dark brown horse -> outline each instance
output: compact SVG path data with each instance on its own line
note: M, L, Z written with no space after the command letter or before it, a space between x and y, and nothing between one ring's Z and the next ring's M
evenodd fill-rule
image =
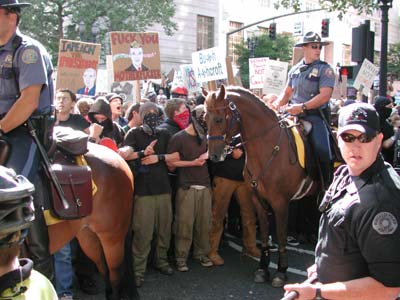
M276 114L265 105L257 96L242 88L221 86L219 92L205 93L206 119L208 130L208 146L209 158L214 161L219 161L223 160L232 136L240 132L246 155L246 161L244 169L244 179L251 186L261 202L265 200L274 211L277 228L277 235L279 247L279 253L278 270L272 280L273 287L280 287L286 282L286 271L288 267L288 262L285 248L286 244L289 201L303 196L311 189L312 181L298 162L297 154L292 135L285 122L280 122ZM264 269L265 275L269 280L268 264L270 263L268 245L263 250L260 267ZM261 203L266 208L265 203Z

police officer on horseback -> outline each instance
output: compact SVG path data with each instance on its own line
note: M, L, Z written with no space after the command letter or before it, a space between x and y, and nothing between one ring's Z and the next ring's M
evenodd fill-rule
M282 106L287 104L291 98L291 102L286 109L287 112L311 123L313 127L309 136L315 153L318 158L317 162L320 166L325 187L329 186L332 174L331 166L333 157L330 146L328 125L326 121L329 117L329 102L335 83L335 75L331 66L325 62L320 60L320 55L322 47L330 43L321 40L321 38L317 33L310 31L303 37L303 41L294 46L303 48L304 54L303 59L291 69L288 75L288 81L284 91L278 99L278 109Z
M43 197L37 194L43 191L38 183L39 157L37 146L31 136L30 132L25 124L29 118L34 124L41 142L46 146L49 142L47 138L50 134L52 126L51 121L51 110L53 99L53 85L52 76L53 68L50 57L42 45L37 41L19 32L18 26L21 16L21 9L30 5L29 3L21 3L17 0L0 0L0 138L5 141L10 147L5 165L13 169L18 174L22 174L35 184L38 190L35 196L36 216L28 237L29 243L29 249L37 269L49 277L52 277L51 266L51 259L48 249L48 237L42 213Z

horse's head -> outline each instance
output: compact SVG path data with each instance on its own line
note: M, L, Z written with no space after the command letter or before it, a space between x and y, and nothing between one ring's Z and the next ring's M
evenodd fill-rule
M235 105L227 98L227 94L223 84L220 88L219 92L208 92L203 89L203 94L205 98L205 111L206 109L205 119L207 124L208 134L207 141L208 139L208 149L209 157L213 162L223 161L226 155L226 151L231 141L232 137L239 132L239 119Z

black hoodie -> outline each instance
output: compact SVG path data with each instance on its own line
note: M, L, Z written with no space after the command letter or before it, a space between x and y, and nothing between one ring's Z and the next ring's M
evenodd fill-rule
M88 114L88 117L91 122L99 124L103 126L103 131L99 138L107 137L113 139L118 147L122 143L124 135L121 127L117 123L112 121L112 115L110 106L108 101L102 97L98 97L95 101L90 110ZM99 114L105 115L107 119L100 123L96 120L94 115Z

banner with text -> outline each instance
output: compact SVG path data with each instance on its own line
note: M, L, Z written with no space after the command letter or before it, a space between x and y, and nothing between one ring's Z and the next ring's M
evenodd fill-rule
M267 62L269 58L267 57L261 57L259 58L249 58L249 75L250 89L263 88L264 82L264 77L266 62Z
M114 76L114 81L126 81L152 79L161 79L160 64L159 40L158 33L154 32L144 32L140 33L136 32L110 32L111 52L112 52Z
M61 39L59 45L58 70L56 80L56 89L68 89L77 94L81 95L94 96L96 93L96 84L98 61L99 63L101 45L99 44L88 43L77 41Z
M269 59L266 63L264 77L263 93L266 94L270 93L274 93L278 95L283 91L286 85L287 74L288 70L288 63L286 62L278 61Z
M379 67L376 66L371 62L367 59L364 59L364 60L355 80L353 85L356 89L360 91L366 96L368 96L375 77L377 75L379 71Z
M227 78L227 74L226 61L223 53L221 49L216 47L192 53L192 59L193 67L197 81L200 82L204 82Z

